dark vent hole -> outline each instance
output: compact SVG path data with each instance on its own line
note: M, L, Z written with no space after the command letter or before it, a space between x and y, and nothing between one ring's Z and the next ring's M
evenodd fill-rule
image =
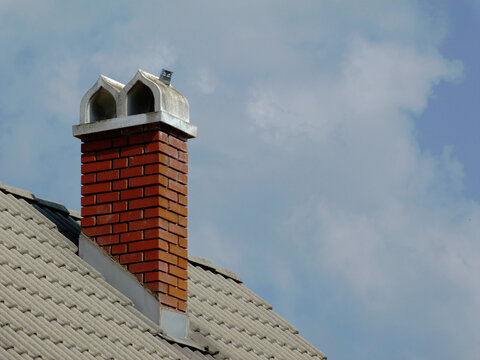
M116 103L114 98L108 91L101 87L92 97L90 100L89 109L89 118L90 122L93 122L101 120L108 119L116 117Z
M146 85L139 81L130 89L127 95L127 115L132 115L146 113L154 111L154 97L152 91Z

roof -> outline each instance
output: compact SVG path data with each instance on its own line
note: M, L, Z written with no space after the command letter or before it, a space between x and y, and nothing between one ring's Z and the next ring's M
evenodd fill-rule
M191 256L189 260L189 337L196 346L188 346L168 338L159 327L136 309L131 300L104 280L102 275L77 255L78 249L74 239L79 237L78 213L67 210L64 206L37 198L29 192L9 187L0 183L0 359L199 359L324 359L324 355L300 336L297 330L272 310L271 306L244 285L236 274L217 267L207 260Z

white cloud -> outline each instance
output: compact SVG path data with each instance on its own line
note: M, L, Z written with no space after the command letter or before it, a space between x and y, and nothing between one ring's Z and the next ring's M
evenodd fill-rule
M198 73L197 86L202 93L206 95L212 94L216 89L217 85L217 80L213 73L207 68L203 67L198 71Z

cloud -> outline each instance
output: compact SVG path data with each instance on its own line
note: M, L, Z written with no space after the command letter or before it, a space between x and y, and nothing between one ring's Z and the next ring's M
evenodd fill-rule
M257 85L250 90L248 112L253 129L260 132L263 139L279 149L287 147L304 164L315 164L316 168L308 172L309 179L303 180L305 188L279 232L284 244L294 243L301 252L293 257L285 256L281 267L272 260L271 265L282 272L287 265L297 278L303 272L297 268L299 259L306 259L316 275L326 274L343 284L348 284L349 292L376 323L382 323L383 317L394 317L397 327L407 329L416 318L422 331L434 331L430 335L439 343L447 339L457 344L466 344L457 331L465 325L470 340L480 335L477 325L480 315L476 310L480 305L480 287L477 280L480 268L476 259L480 251L480 244L477 240L480 232L480 205L463 197L463 167L455 157L453 148L446 145L442 154L437 155L421 151L415 136L415 120L425 109L435 87L443 81L457 81L462 75L462 65L457 61L449 61L433 50L422 51L402 44L370 41L356 37L349 45L337 73L316 75L312 81L291 83L287 86ZM468 341L468 346L462 354L466 358L475 358L478 349ZM448 325L435 330L437 319L442 317ZM302 175L301 166L288 169ZM444 313L457 309L454 315ZM418 356L426 350L417 349Z
M441 12L412 0L394 2L364 1L301 1L291 4L271 1L232 3L221 1L182 4L150 1L133 5L90 3L60 6L54 2L37 6L33 2L8 8L9 20L0 22L3 35L0 63L6 71L0 94L2 119L0 137L1 181L29 189L42 196L79 207L79 141L71 137L71 125L77 122L79 100L101 73L126 83L139 67L157 74L164 66L175 72L174 84L190 101L192 123L199 126L199 138L190 140L189 213L190 250L238 272L248 285L261 294L331 358L468 358L477 355L479 290L476 284L479 228L479 206L462 195L464 171L451 146L438 154L423 151L416 137L416 125L439 86L462 78L462 63L446 59L439 49L449 29ZM27 107L21 95L26 82L39 89ZM182 14L182 21L164 14Z
M303 78L297 83L294 78L286 84L258 85L250 89L250 98L247 105L248 113L254 126L268 138L283 142L292 135L302 135L312 139L321 139L346 126L345 131L366 129L371 125L381 127L396 126L398 116L404 116L403 111L419 115L425 108L433 87L441 81L451 81L460 77L463 68L459 62L445 60L437 53L421 53L414 48L392 43L374 43L358 37L351 41L339 72L335 74L319 74L306 83Z

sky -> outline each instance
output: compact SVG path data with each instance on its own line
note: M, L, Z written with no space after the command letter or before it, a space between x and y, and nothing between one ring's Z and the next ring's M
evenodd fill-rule
M174 72L172 84L190 100L190 122L198 127L198 137L189 141L189 251L238 273L249 286L299 329L301 335L333 359L477 359L480 348L480 196L479 136L480 50L476 37L480 30L480 4L479 0L395 1L366 0L278 1L86 1L78 2L2 0L0 8L0 182L32 191L37 196L60 202L73 209L80 210L80 141L72 136L71 126L79 122L79 106L82 96L102 74L126 84L139 68L158 75L164 67Z

